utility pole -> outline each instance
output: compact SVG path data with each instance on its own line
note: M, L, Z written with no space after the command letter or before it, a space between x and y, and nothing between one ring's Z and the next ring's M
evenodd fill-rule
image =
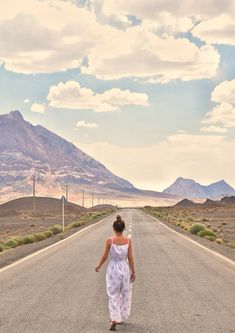
M69 187L67 183L66 185L66 201L68 201L69 197Z
M92 193L92 208L94 205L94 197Z
M82 194L82 205L84 208L85 204L85 192L83 189Z
M64 196L64 194L61 199L62 205L62 229L64 233L65 225L65 211L64 206L65 208L66 198Z
M36 209L36 177L34 173L32 180L33 182L33 211L35 215Z

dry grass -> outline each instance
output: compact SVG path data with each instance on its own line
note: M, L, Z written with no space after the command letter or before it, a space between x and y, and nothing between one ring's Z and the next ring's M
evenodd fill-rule
M222 244L231 248L235 248L235 206L213 207L197 206L195 207L146 207L145 211L150 214L162 221L169 222L185 230L193 233L199 236L206 238L211 241L215 241L219 244ZM194 233L191 231L195 229ZM200 226L198 230L198 225Z

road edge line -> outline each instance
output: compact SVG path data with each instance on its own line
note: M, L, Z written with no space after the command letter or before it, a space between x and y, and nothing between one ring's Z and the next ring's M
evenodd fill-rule
M18 260L13 263L6 266L0 269L0 274L4 271L13 267L35 256L39 254L68 240L72 238L86 230L99 224L103 222L107 219L111 217L116 214L118 213L116 212L114 212L114 213L97 222L86 227L63 239L48 246L33 253L26 256L25 257Z
M220 258L233 265L234 267L235 265L235 261L213 250L201 244L185 235L184 235L177 231L164 224L164 223L159 220L151 215L147 213L144 213L150 216L159 223L163 226L171 231L193 243L199 247L200 247L205 250Z

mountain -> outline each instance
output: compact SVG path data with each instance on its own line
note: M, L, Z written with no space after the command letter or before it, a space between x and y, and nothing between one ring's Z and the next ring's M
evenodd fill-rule
M220 200L220 203L223 205L228 205L235 206L235 196L231 196L229 197L225 197Z
M149 191L143 191L136 188L128 181L117 176L111 172L103 165L82 151L73 144L43 127L39 125L35 126L25 120L19 111L14 111L0 116L0 191L1 201L6 201L24 195L30 195L32 192L32 179L36 174L36 191L42 195L57 196L64 192L65 185L68 185L70 194L78 194L82 189L89 193L99 196L100 195L111 194L116 197L134 195L139 195L166 198L170 198L172 195Z
M187 199L184 199L178 202L178 203L173 206L176 207L183 208L187 208L194 207L199 205L201 204L199 204Z
M215 201L211 199L206 199L205 203L204 201L202 205L202 206L209 207L220 207L221 205L221 201Z
M163 192L168 194L177 195L181 197L188 198L220 198L224 196L230 196L235 194L235 190L228 184L223 180L213 183L207 186L202 185L198 183L191 179L187 179L180 177L176 179L176 180L170 187L166 188Z

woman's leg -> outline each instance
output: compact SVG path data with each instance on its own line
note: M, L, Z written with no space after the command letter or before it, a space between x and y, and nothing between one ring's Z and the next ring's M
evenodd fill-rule
M106 277L106 286L107 294L109 298L109 304L110 320L116 322L121 322L121 317L120 298L120 292L121 288L122 280L120 276L116 274L107 274Z
M132 296L132 285L130 281L130 277L129 274L126 274L123 278L122 284L120 301L121 309L121 314L122 320L127 319L130 315L131 306Z

